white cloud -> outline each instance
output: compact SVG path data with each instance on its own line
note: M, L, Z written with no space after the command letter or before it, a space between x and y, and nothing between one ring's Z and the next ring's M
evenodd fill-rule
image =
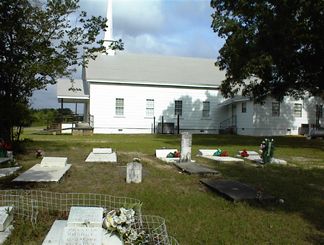
M127 33L127 35L134 35L132 36L140 35L146 33L157 33L163 27L164 21L164 16L162 12L161 4L162 0L139 1L123 0L113 1L113 29L120 33Z

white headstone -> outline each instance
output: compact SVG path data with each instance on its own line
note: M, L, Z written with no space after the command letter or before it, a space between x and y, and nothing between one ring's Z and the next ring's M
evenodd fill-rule
M9 225L10 225L13 219L13 207L9 206L1 206L0 209L0 232L2 232L6 230Z
M95 154L111 154L113 152L112 149L113 148L93 148L93 151L91 151Z
M192 134L188 132L184 132L180 135L182 135L181 140L181 154L180 161L183 162L190 162L191 160L191 156L192 138Z
M62 243L62 244L67 245L102 245L102 228L94 227L70 227L68 226L64 228Z
M67 226L72 227L77 227L75 226L82 227L102 227L103 213L103 208L99 207L71 207L68 219Z
M142 164L140 163L134 162L130 162L132 163L128 163L127 166L126 182L129 183L133 183L131 182L137 183L141 183L142 181Z
M7 157L11 160L13 160L13 151L7 151Z
M41 162L41 166L44 167L60 167L64 168L67 164L67 158L65 157L43 157L42 161Z

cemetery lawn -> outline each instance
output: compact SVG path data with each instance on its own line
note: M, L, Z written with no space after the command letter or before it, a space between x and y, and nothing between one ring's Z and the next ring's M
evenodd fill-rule
M173 166L156 159L154 155L157 148L167 147L180 149L180 136L172 135L104 135L82 136L60 135L34 135L34 128L29 128L23 134L25 152L15 158L24 168L19 172L23 172L41 161L35 157L35 151L42 148L47 156L66 156L72 167L60 183L44 184L16 184L10 182L15 176L0 179L1 189L23 188L62 192L97 193L137 198L143 202L142 209L143 214L163 216L166 220L169 235L173 236L182 244L324 244L324 143L322 139L307 140L303 137L275 137L275 157L288 161L288 166L268 165L258 168L249 163L219 163L196 156L198 149L219 148L228 151L230 156L235 156L238 150L244 149L257 151L263 137L255 137L224 135L193 135L192 158L199 162L221 172L223 178L241 181L261 189L284 202L240 202L234 203L223 198L200 183L198 176L181 173ZM34 228L28 221L16 220L13 236L4 244L41 244L53 221L53 217L42 217ZM117 152L118 164L102 163L85 163L84 160L94 147L111 147ZM143 165L143 182L139 184L125 184L126 164L136 157L140 158Z

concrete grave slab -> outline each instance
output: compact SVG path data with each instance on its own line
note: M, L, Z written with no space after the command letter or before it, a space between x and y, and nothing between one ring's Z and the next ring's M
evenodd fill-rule
M240 158L237 158L225 156L210 156L202 155L201 157L208 159L214 160L214 161L223 163L226 162L240 162L238 163L244 162L244 160Z
M174 163L175 167L176 166L184 172L191 174L220 174L219 172L215 170L201 165L196 163L188 162L184 162L180 163Z
M103 236L102 228L96 227L72 227L66 226L68 227L65 227L63 232L62 243L60 244L69 245L102 245L102 234Z
M37 164L13 180L15 182L58 182L63 176L70 168L72 164L68 164L64 167L42 167L41 164Z
M255 200L260 199L265 200L274 199L274 197L270 195L263 193L258 192L255 188L243 183L237 181L229 180L207 179L201 179L200 181L215 191L234 201L251 200Z
M261 157L259 156L261 155L251 155L245 158L245 159L255 162L261 163L262 161Z
M277 164L286 165L287 163L288 162L282 159L272 158L270 162L272 164Z
M0 232L2 232L6 230L9 226L11 223L13 219L13 207L11 206L1 206L0 209Z
M248 151L246 152L250 155L248 156L259 156L259 153L255 151ZM244 151L239 151L239 156L242 152Z
M6 240L11 234L14 228L13 225L9 225L11 226L7 227L5 231L1 232L0 233L0 244L3 244Z
M245 158L245 159L258 163L263 163L262 158L258 155L252 155L250 156ZM275 164L286 165L287 163L287 161L281 159L273 158L272 158L270 162L270 164Z
M21 170L21 166L16 167L2 168L0 170L0 177L5 177L13 174L19 170L20 168Z
M92 153L97 154L109 154L113 153L113 152L112 148L93 148Z
M103 213L103 208L99 207L71 207L67 223L68 228L69 227L97 227L101 228L102 227Z
M176 149L156 149L156 150L155 154L157 158L167 158L167 156L170 152L173 153L179 151Z
M50 231L47 234L42 244L43 245L59 245L61 240L63 236L63 231L67 224L67 221L65 220L56 220L51 227Z
M43 245L62 245L63 242L62 239L64 232L64 228L67 227L67 221L65 220L56 220L53 224L50 230L44 240L42 244ZM123 243L117 235L113 234L110 233L106 230L102 228L101 230L102 234L102 238L101 245L123 245ZM1 232L0 234L0 242L1 240Z
M64 168L67 164L67 158L65 157L43 157L42 161L41 162L41 166L44 167L60 167Z
M0 158L0 164L8 162L10 159L11 158L5 157L6 158L0 157Z
M199 149L198 152L198 154L196 155L201 156L213 156L213 154L218 150L216 149Z
M85 162L107 162L116 163L117 161L117 154L114 152L109 154L105 153L101 153L99 154L91 152L86 159Z
M167 158L167 155L170 153L178 152L178 150L176 149L156 149L156 154L155 152L156 157L165 162L170 163L175 163L180 161L180 157L172 158Z

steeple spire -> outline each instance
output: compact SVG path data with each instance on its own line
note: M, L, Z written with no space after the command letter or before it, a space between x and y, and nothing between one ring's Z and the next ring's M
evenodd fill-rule
M114 55L115 53L115 51L109 48L110 45L113 41L113 27L112 10L113 0L107 0L107 14L106 16L107 20L106 24L108 27L105 32L104 37L104 45L106 48L106 52L108 52L108 55Z

